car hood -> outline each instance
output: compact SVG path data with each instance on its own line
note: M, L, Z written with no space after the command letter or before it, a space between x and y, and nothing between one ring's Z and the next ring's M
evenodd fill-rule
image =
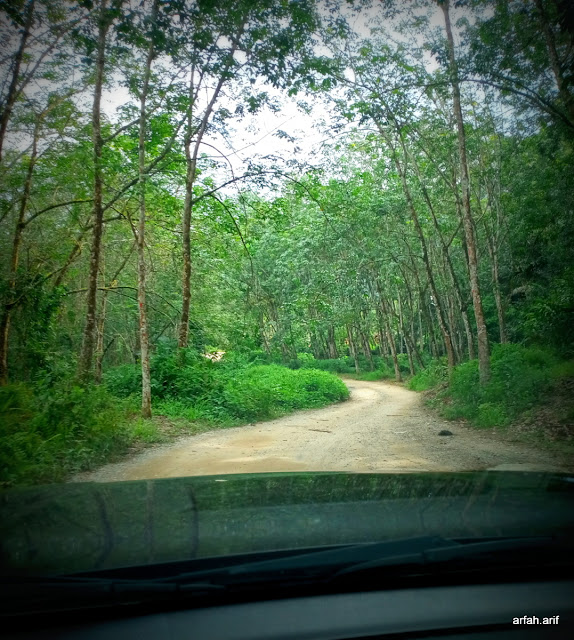
M0 559L2 573L63 573L145 565L254 552L386 540L427 535L470 537L574 533L574 478L568 475L518 472L471 472L461 473L373 474L322 473L268 473L176 478L106 483L76 483L8 489L0 493Z

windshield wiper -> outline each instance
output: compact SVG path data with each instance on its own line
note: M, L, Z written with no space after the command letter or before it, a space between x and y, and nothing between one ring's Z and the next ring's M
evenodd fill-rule
M437 570L485 570L502 567L526 565L534 559L543 558L545 563L573 566L574 562L573 546L570 541L547 537L452 539L433 536L384 542L344 545L326 550L309 550L294 554L292 550L286 551L285 556L247 562L230 566L172 574L167 577L151 579L126 578L122 579L80 575L49 577L2 578L0 585L4 601L2 607L9 613L11 604L21 602L41 608L66 602L68 607L99 606L117 603L153 601L167 599L208 597L219 594L245 593L251 589L259 590L268 586L281 589L306 585L352 584L355 579L361 580L370 572L376 572L377 580L387 577L392 584L399 577L418 576Z
M475 540L448 539L434 536L424 537L377 543L366 543L344 546L326 551L313 551L278 559L254 561L229 567L196 571L158 579L158 583L173 581L182 582L199 580L228 585L246 584L261 581L278 582L291 578L309 579L322 577L331 579L364 571L386 568L408 568L416 565L420 567L460 561L498 563L509 559L513 553L523 554L540 548L552 554L566 550L572 552L570 544L566 547L551 537L492 538Z
M164 599L173 600L178 597L197 596L207 596L215 592L225 591L225 586L210 582L191 582L187 581L169 582L160 582L151 580L111 579L77 576L3 576L0 580L0 592L2 599L0 606L0 615L20 615L20 607L31 613L49 610L65 610L89 607L88 608L130 603L155 602Z

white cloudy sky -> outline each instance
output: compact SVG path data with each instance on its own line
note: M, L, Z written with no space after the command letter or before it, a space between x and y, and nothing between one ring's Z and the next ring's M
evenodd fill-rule
M308 162L315 165L320 163L323 150L323 143L333 141L332 136L325 125L337 117L323 99L301 95L289 98L285 93L277 91L261 82L257 89L268 91L272 96L277 97L281 104L281 110L275 113L266 107L254 116L247 115L240 121L229 120L231 133L227 141L217 135L206 136L202 152L217 158L215 147L224 153L233 166L236 176L244 173L246 160L269 155L279 156L285 160L294 159L301 163ZM104 96L103 107L111 117L117 106L130 99L126 90L116 86ZM352 27L363 36L368 33L368 24L376 13L376 7L369 12L352 19ZM431 18L431 23L435 26L443 26L442 12L436 6ZM298 100L312 102L313 108L310 114L304 113L297 105ZM295 142L276 136L278 130L282 130L296 140ZM231 102L223 96L218 106L228 106ZM435 66L434 61L429 58L429 65Z

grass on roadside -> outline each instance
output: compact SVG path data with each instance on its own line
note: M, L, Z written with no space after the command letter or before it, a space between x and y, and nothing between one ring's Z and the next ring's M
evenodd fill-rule
M177 354L160 353L152 364L154 419L144 420L138 416L140 372L136 366L123 366L110 371L105 386L79 386L70 377L31 384L17 384L0 387L0 487L18 484L38 484L63 481L71 475L117 459L131 450L171 440L176 437L273 418L299 409L319 407L346 399L350 392L337 376L319 370L293 370L277 365L251 365L230 358L228 362L214 363L189 353L182 363Z
M479 384L477 360L466 362L456 367L449 378L445 361L435 361L411 379L408 386L415 391L427 391L427 403L436 408L442 416L448 419L463 419L480 428L497 428L522 441L527 441L561 453L574 450L574 361L561 361L552 353L544 349L513 344L495 345L491 357L491 380L483 387Z

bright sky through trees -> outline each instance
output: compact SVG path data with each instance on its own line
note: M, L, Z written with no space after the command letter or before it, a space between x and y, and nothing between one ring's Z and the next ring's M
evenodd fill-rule
M500 353L519 364L518 348L545 348L565 358L573 354L574 265L573 246L574 19L566 0L453 1L233 0L80 0L21 0L2 5L1 33L8 44L0 84L0 382L30 385L29 397L40 398L52 384L103 395L115 385L141 398L144 417L152 413L154 400L190 388L179 409L204 412L206 399L197 395L205 373L196 358L208 348L240 354L244 364L275 361L296 368L307 362L329 361L331 369L391 373L397 380L431 369L435 379L456 381L460 370L479 422L492 425L518 414L504 399ZM222 415L238 415L241 394L214 377L210 404ZM522 396L535 402L534 373Z

